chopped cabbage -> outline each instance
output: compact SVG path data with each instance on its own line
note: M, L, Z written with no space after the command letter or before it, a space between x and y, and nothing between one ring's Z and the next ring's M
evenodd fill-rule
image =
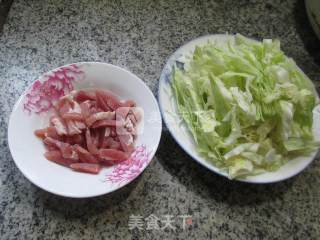
M172 74L172 85L179 112L192 134L199 152L216 166L227 171L230 178L239 178L261 173L267 171L275 171L289 160L297 156L308 154L319 147L319 143L314 140L312 132L313 116L312 111L318 103L318 97L311 81L297 66L293 60L285 56L281 50L279 41L267 39L262 42L253 41L237 34L233 42L228 42L225 47L218 47L216 43L210 42L202 46L197 46L191 57L184 62L183 68L175 67Z

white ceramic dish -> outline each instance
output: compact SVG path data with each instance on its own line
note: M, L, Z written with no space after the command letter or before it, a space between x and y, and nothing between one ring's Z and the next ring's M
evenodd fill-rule
M318 0L305 0L306 12L307 10L308 17L312 27L320 40L320 1Z
M157 102L152 93L143 81L133 74L119 67L104 63L77 63L61 67L44 74L25 91L14 106L9 122L8 133L8 140L11 153L18 168L32 183L45 190L58 195L77 198L97 196L111 192L127 184L137 177L148 165L156 152L160 139L162 128L161 121L153 121L161 118ZM138 106L144 110L144 131L138 136L135 151L129 159L111 167L106 167L97 175L80 173L46 160L43 155L45 151L43 143L34 134L34 130L47 126L52 104L55 98L63 96L73 89L77 90L86 88L105 89L111 90L121 98L135 100Z
M222 46L227 42L234 39L234 35L226 35L218 34L216 35L211 35L198 38L189 42L178 49L169 59L162 72L159 83L158 98L161 112L162 112L163 119L167 127L176 141L191 157L204 166L214 172L226 177L228 176L226 172L224 172L217 168L211 163L202 157L196 150L195 144L186 126L182 120L182 123L177 113L176 105L171 86L171 73L173 65L177 62L184 62L186 56L192 54L196 45L202 45L210 41L214 41ZM298 174L312 162L316 155L317 151L316 151L307 157L300 157L290 161L275 172L269 172L254 176L247 177L246 179L235 179L237 180L252 183L269 183L284 180ZM314 127L313 131L317 140L320 140L320 109L319 106L314 111Z

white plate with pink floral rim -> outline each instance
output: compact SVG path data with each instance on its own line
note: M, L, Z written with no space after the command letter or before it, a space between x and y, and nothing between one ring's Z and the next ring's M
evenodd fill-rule
M16 103L10 117L8 131L8 140L11 153L18 168L32 183L49 192L62 196L80 198L97 196L112 192L129 183L141 174L150 162L157 150L161 135L162 127L161 117L157 102L153 94L144 82L132 73L119 67L107 63L85 62L63 66L46 73L33 83L22 95ZM129 159L110 167L104 167L101 172L97 175L76 172L47 160L44 157L45 148L42 142L34 134L34 130L48 126L49 118L53 110L53 105L58 99L71 91L82 89L107 89L118 95L122 99L132 99L144 110L143 130L137 138L135 150Z

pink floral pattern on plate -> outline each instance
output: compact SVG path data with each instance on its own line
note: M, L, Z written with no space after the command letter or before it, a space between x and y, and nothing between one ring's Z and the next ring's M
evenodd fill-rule
M79 79L84 76L84 72L80 70L78 65L74 64L62 67L61 67L45 75L40 79L36 80L28 91L25 97L23 105L25 111L26 111L30 114L31 112L38 114L51 110L57 100L61 97L72 91L74 89L73 82Z
M129 159L120 163L116 165L111 173L107 175L106 181L110 181L112 183L116 183L120 184L124 182L129 182L138 176L142 171L148 163L150 159L149 160L150 153L148 153L146 148L144 145L137 147Z

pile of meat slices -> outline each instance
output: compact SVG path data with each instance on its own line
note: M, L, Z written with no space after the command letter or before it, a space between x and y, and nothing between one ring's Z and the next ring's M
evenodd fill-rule
M55 106L55 113L50 119L50 126L46 128L35 131L35 135L43 140L47 151L44 155L49 160L68 167L76 171L97 174L101 170L102 166L109 166L125 160L130 156L134 149L134 143L136 138L137 128L142 116L134 101L130 100L122 101L115 95L111 92L106 90L89 90L87 91L74 91L60 99Z

